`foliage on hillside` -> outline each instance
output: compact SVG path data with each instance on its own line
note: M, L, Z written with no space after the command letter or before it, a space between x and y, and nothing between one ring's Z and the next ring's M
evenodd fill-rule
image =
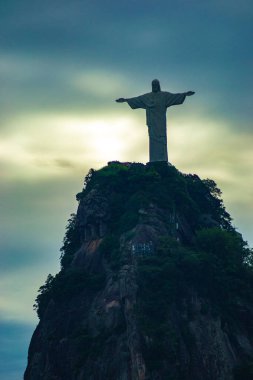
M175 209L186 217L194 230L201 227L200 216L204 214L208 214L223 228L227 230L232 230L231 217L226 211L221 198L221 192L217 187L214 181L209 179L201 181L197 175L186 175L179 172L175 167L163 162L156 162L145 165L138 163L133 163L129 165L125 165L118 163L111 164L97 171L91 169L85 179L85 186L83 191L76 196L79 201L94 188L98 188L111 199L112 226L114 233L117 229L121 232L129 229L129 224L136 222L136 215L138 208L143 207L151 202L164 209L169 210Z
M63 241L63 245L60 250L61 252L61 264L62 268L67 268L69 265L72 259L73 255L80 246L81 242L80 238L80 234L77 228L76 227L76 214L71 214L66 227L66 232Z
M227 231L217 228L198 230L194 243L191 247L184 247L175 240L168 238L162 239L155 256L143 258L138 264L138 276L139 293L138 298L139 302L137 311L140 329L148 339L143 343L146 361L151 372L164 367L164 376L172 376L173 380L177 378L175 374L167 373L165 368L172 368L168 363L173 363L179 355L178 349L180 336L170 326L168 322L173 320L173 308L185 298L197 294L203 301L201 313L205 314L210 313L218 316L235 326L240 319L241 305L253 302L253 271L248 262L252 260L252 252L236 231ZM185 340L191 345L191 333L185 324L182 328ZM170 350L166 349L170 341Z
M68 299L72 298L78 295L83 291L94 292L98 291L103 287L105 280L104 274L92 274L87 272L82 268L78 269L70 269L63 271L63 270L54 276L49 274L46 281L44 285L39 288L39 293L35 301L34 308L37 312L39 318L41 318L50 300L54 301L56 303L63 303Z
M140 320L144 328L154 337L159 338L162 332L156 329L161 329L173 303L191 288L211 300L217 309L228 314L233 310L239 297L250 299L253 285L252 268L252 253L242 238L231 225L231 218L224 207L220 191L213 180L200 180L198 176L181 174L175 167L162 163L150 163L146 165L135 163L128 165L117 163L111 164L97 171L91 169L85 179L85 186L82 192L76 195L79 201L95 188L99 189L108 199L111 217L109 223L109 231L101 246L101 252L110 264L113 271L117 271L122 263L119 248L119 236L134 227L138 220L138 210L152 203L165 210L172 211L176 209L178 213L184 215L195 234L195 239L185 247L168 237L163 240L155 255L139 262L139 283L142 314ZM50 299L60 302L65 297L74 296L81 292L85 287L98 290L102 285L104 280L103 276L95 276L76 269L70 269L70 263L74 254L81 244L80 232L76 224L76 216L72 214L67 226L63 243L61 259L62 271L54 277L49 276L45 284L41 286L35 305L40 318ZM217 228L203 228L200 217L207 213L217 224ZM154 351L159 352L158 347L152 347Z

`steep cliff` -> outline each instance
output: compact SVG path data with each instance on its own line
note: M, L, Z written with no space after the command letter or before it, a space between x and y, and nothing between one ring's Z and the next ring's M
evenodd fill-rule
M54 277L50 275L40 290L35 304L40 320L30 344L25 380L170 380L245 380L253 378L253 288L252 253L242 238L231 225L231 219L223 205L220 192L213 180L201 180L195 175L185 175L166 163L151 163L147 165L115 162L97 171L91 170L86 177L83 191L76 196L79 203L77 215L72 215L68 224L61 257L62 270Z

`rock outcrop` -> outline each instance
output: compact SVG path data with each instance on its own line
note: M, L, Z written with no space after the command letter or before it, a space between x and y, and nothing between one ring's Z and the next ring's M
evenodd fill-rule
M216 380L249 379L252 373L253 343L253 302L251 294L253 286L253 277L249 264L250 252L240 236L231 227L229 214L225 210L214 183L210 180L202 181L196 176L184 176L173 167L163 163L146 165L113 163L97 172L92 172L87 176L84 190L78 194L79 204L77 214L70 222L64 242L61 272L54 277L50 276L40 291L37 301L37 308L40 321L32 337L24 380L190 380Z

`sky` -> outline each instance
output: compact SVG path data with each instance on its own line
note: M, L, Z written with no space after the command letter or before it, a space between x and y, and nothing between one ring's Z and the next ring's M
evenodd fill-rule
M37 292L49 273L55 274L59 269L59 257L66 224L71 213L76 212L75 194L82 190L84 177L90 168L99 169L110 160L148 162L148 137L144 111L131 109L125 104L114 103L116 98L137 96L150 91L153 78L160 79L162 89L174 93L192 90L197 94L187 98L183 105L170 108L167 112L169 161L184 173L195 173L201 177L214 179L222 190L225 206L232 217L234 225L252 248L253 244L253 172L252 80L253 54L252 48L253 28L253 6L251 0L177 0L137 0L91 0L43 0L0 0L0 169L1 181L0 196L1 240L0 313L1 353L0 380L19 380L26 366L28 345L33 331L38 321L33 305Z

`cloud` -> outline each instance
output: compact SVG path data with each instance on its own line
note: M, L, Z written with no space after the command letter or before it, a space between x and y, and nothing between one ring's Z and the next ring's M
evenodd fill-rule
M119 108L114 102L116 98L139 91L141 87L140 80L133 77L129 78L121 71L114 71L113 68L101 68L99 64L65 61L63 63L61 57L49 57L42 54L37 55L14 53L7 53L2 51L0 54L0 77L2 85L2 93L0 109L2 110L1 115L2 122L0 128L3 134L4 129L9 129L14 114L19 116L44 112L61 113L65 114L66 112L80 114L86 113L87 116L92 113L108 114L114 109L116 113Z
M252 231L249 227L252 223L253 206L252 201L253 178L251 175L251 164L253 160L252 143L253 145L253 137L252 133L244 131L235 131L235 128L226 120L218 120L214 123L209 120L192 120L191 122L180 119L173 126L169 131L170 148L169 151L169 159L182 171L187 173L189 172L198 174L202 178L210 178L215 180L223 192L223 197L225 205L231 215L234 219L234 225L240 229L247 241L253 246L253 238Z
M127 152L134 142L140 140L142 135L142 129L137 126L136 120L132 117L108 117L106 118L79 116L68 114L39 114L34 115L27 115L14 118L9 124L8 131L8 135L5 135L1 142L1 158L5 178L16 176L40 178L47 176L66 176L69 171L74 171L78 173L83 169L88 162L96 162L95 166L98 167L113 159L127 160Z
M90 95L94 95L97 97L102 97L109 98L118 94L123 90L129 89L129 81L127 81L126 77L113 72L97 70L88 70L85 72L75 73L71 79L71 84L78 90Z
M1 321L0 326L1 343L0 350L1 362L0 375L1 379L16 380L21 379L26 365L27 359L27 354L29 341L35 326L34 323L29 324L27 323L17 323L13 322Z
M3 202L1 212L1 274L0 278L1 296L0 300L1 318L5 320L20 321L34 321L38 319L32 308L38 289L44 282L49 273L55 274L59 269L60 250L65 232L65 227L70 214L76 211L77 205L75 194L82 189L84 173L78 177L73 175L63 179L45 178L37 181L33 179L17 178L4 184L0 191L0 195Z
M92 166L97 169L112 160L148 162L148 136L145 124L145 115L143 111L135 112L121 106L121 117L117 114L113 116L109 114L102 117L70 114L29 114L14 118L9 124L8 133L1 142L2 174L7 181L12 181L16 178L43 181L51 178L60 181L75 177L79 178ZM236 132L236 127L227 120L219 119L212 121L204 118L204 114L194 115L191 110L191 105L188 101L184 108L170 109L168 115L169 153L170 160L183 171L195 171L202 176L213 178L223 187L228 190L229 195L228 199L233 203L239 197L238 191L244 187L245 179L250 171L250 163L252 159L252 134L248 132ZM247 184L243 194L245 201L250 202L251 194L249 190L252 180L247 178Z
M33 310L33 306L39 287L45 282L46 278L45 274L42 269L41 271L36 270L31 274L31 267L30 269L19 271L14 274L2 275L0 282L2 290L0 300L0 318L5 321L33 323L37 320L36 312Z

